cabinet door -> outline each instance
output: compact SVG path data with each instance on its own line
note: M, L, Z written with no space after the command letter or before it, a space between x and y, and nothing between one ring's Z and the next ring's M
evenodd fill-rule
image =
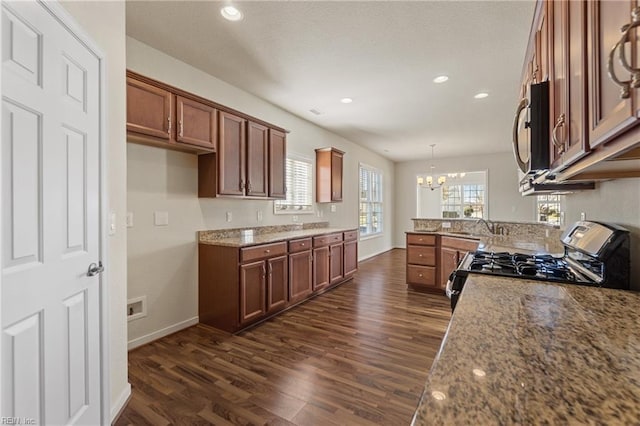
M550 150L552 157L552 169L560 169L568 166L586 154L588 150L588 138L586 129L587 111L585 104L587 91L585 78L586 72L585 54L586 50L586 3L574 1L557 1L551 3L552 43L552 49L553 59L551 68L553 81L552 88L552 114L553 124Z
M286 198L286 135L282 132L273 129L269 129L269 197L284 199Z
M245 191L245 182L244 178L245 174L245 119L226 112L219 112L219 136L217 153L218 159L218 193L222 195L244 195Z
M282 309L286 306L288 298L288 258L286 255L267 260L267 312L269 313L277 311Z
M266 312L265 301L266 301L265 290L265 283L266 267L264 261L240 265L240 322L243 324L253 321L263 316Z
M331 153L331 191L332 189L331 200L334 201L342 201L343 195L343 187L342 183L343 173L343 154L339 152L333 151Z
M127 131L148 135L167 140L171 139L171 132L174 119L172 115L172 94L166 90L137 80L127 76Z
M328 246L323 246L325 247L314 248L313 253L313 290L317 291L323 288L329 284L329 259L330 259Z
M458 264L459 260L459 253L457 249L453 249L444 247L441 248L440 267L440 287L445 288L449 275L455 270Z
M249 121L247 125L248 130L247 139L246 162L246 195L253 196L267 196L267 187L268 179L267 175L268 165L268 128L260 124Z
M634 1L588 1L588 44L589 86L589 141L592 148L605 142L633 125L637 120L631 99L638 96L638 89L627 88L629 93L625 94L620 86L610 77L608 67L609 56L611 51L621 38L622 34L619 30L622 26L631 22L631 10L636 5ZM624 47L629 64L633 67L638 67L638 58L636 32L632 31L630 40ZM614 53L613 72L620 82L628 82L630 78L629 72L622 67L618 58L620 46Z
M304 299L311 294L313 290L312 283L312 258L311 251L308 250L289 255L289 299L292 304Z
M343 245L341 242L340 244L330 245L330 284L335 284L343 279Z
M217 126L217 112L213 107L178 95L176 98L176 104L177 118L178 122L176 140L177 142L211 149L215 150L216 146Z
M344 243L344 278L353 275L357 271L358 265L358 258L357 249L358 245L357 241L350 241Z

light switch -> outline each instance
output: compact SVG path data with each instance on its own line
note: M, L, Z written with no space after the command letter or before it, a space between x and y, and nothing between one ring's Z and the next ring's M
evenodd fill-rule
M331 204L330 211L332 212L336 212L337 210L337 206L335 204Z
M226 212L226 220L227 222L231 222L232 220L232 212Z
M115 235L116 233L116 213L112 211L109 216L109 235Z
M126 220L126 224L127 228L132 228L133 226L133 212L127 212Z
M260 222L263 220L263 214L262 210L257 210L257 221Z
M170 223L169 222L168 212L164 211L158 211L154 212L154 224L157 226L166 226Z

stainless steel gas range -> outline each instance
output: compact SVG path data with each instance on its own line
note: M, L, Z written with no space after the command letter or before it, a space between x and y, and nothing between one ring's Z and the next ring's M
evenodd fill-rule
M564 256L553 256L545 254L523 254L519 253L478 251L467 253L449 279L446 292L451 300L452 311L454 309L467 277L471 274L483 274L503 276L515 279L528 279L622 289L630 289L630 265L629 232L625 229L616 225L598 222L580 221L567 228L561 238L564 249Z

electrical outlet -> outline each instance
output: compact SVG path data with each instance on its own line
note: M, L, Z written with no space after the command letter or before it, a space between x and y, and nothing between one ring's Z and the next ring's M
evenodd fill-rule
M263 219L263 214L262 210L257 210L256 216L257 222L261 222Z
M331 204L330 211L334 213L337 211L337 206L335 204Z
M114 212L110 212L109 218L110 216L109 225L109 235L115 235L116 233L116 213Z
M169 222L169 217L168 212L164 211L157 211L155 212L154 213L154 224L157 226L168 226Z
M147 300L146 296L142 296L134 298L127 300L127 320L130 321L142 318L147 316Z
M580 219L581 221L585 221L586 219L586 214L585 212L581 212L580 215Z
M126 224L127 228L131 228L134 226L133 221L133 212L127 212L126 220Z
M298 222L298 217L297 215L293 215L292 217L292 221L294 222Z
M226 212L226 220L227 222L231 222L232 220L232 212Z
M441 228L442 227L444 229L450 229L451 227L451 222L442 222Z

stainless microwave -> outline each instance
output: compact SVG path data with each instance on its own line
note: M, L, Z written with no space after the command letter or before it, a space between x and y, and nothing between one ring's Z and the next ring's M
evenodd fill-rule
M538 83L532 83L528 88L528 92L518 105L515 116L513 128L513 146L516 162L520 170L527 175L548 169L550 164L549 137L549 81Z

